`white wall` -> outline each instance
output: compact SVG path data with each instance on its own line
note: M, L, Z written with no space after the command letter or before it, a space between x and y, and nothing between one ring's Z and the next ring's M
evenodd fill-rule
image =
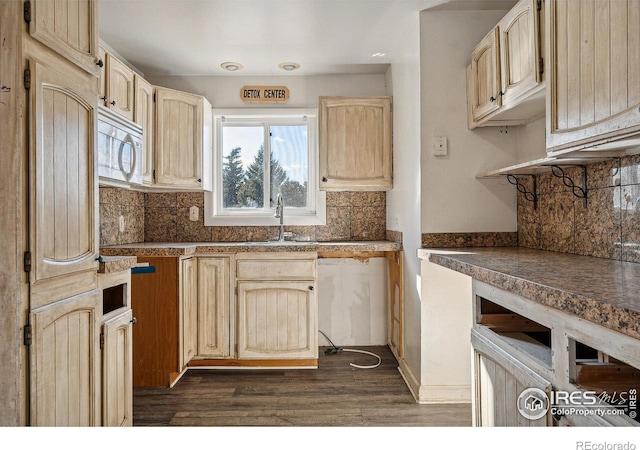
M215 77L184 77L156 76L147 78L152 84L184 91L205 96L214 108L317 108L318 96L367 96L386 95L385 76L381 75L335 75L303 76L249 77L237 76ZM246 85L263 85L286 86L290 92L290 97L287 103L276 105L245 103L240 99L240 89Z
M494 127L468 130L467 121L466 84L465 68L470 62L470 55L473 48L507 11L425 11L421 12L422 148L422 233L453 232L507 232L516 230L516 189L505 180L476 180L476 174L517 163L518 127L510 127L507 134ZM449 156L437 157L432 154L433 136L447 136L449 146Z
M421 357L421 338L420 266L416 251L421 247L420 214L421 181L420 154L421 148L420 123L420 15L416 14L407 19L403 59L396 60L387 74L387 84L393 93L393 121L394 133L393 146L394 188L387 193L387 229L402 232L404 257L403 262L404 279L403 284L404 356L400 363L400 369L411 388L419 384Z
M388 287L387 263L385 258L373 258L363 261L352 259L336 258L338 259L318 259L318 328L337 346L387 345ZM323 335L318 336L319 345L330 345Z

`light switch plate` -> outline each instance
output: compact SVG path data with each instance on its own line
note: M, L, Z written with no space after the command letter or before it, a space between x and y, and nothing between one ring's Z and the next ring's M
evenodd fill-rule
M446 156L448 153L448 144L446 136L435 136L433 146L433 154L436 156Z
M189 220L192 221L198 221L199 217L199 207L195 206L191 206L189 210Z

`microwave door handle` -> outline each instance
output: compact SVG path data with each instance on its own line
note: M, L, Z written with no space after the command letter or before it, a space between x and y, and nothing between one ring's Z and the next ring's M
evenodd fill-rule
M131 181L132 178L135 172L137 162L136 147L135 142L131 134L127 134L125 138L122 141L119 148L119 163L120 169L123 173L127 181ZM130 171L126 171L123 165L123 156L124 148L127 143L131 149L131 167Z

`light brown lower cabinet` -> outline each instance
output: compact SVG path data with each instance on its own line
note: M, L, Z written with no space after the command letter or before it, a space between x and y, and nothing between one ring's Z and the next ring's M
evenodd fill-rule
M99 344L102 313L101 296L99 290L94 290L32 310L30 316L31 332L30 361L30 426L59 426L72 427L100 425L101 415L100 385L101 381Z
M114 427L133 426L132 352L132 340L133 316L131 308L123 308L124 310L103 323L102 392L102 426Z
M471 332L473 378L472 382L473 424L477 426L638 426L637 377L640 372L640 346L637 339L511 292L473 280L473 299L475 318Z

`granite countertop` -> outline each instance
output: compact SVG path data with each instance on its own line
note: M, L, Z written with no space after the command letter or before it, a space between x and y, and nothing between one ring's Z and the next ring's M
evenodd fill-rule
M137 256L101 256L99 263L98 273L104 274L118 272L122 271L129 270L136 265L137 261Z
M640 264L608 259L516 247L486 247L480 248L445 249L418 249L418 257L467 275L475 279L517 294L541 304L555 308L636 338L640 338Z
M389 241L361 241L325 242L288 241L281 242L272 241L268 242L194 242L188 243L150 242L105 246L100 248L101 255L116 256L187 256L197 254L220 253L258 252L299 252L303 251L326 252L364 252L397 251L402 250L402 244Z

